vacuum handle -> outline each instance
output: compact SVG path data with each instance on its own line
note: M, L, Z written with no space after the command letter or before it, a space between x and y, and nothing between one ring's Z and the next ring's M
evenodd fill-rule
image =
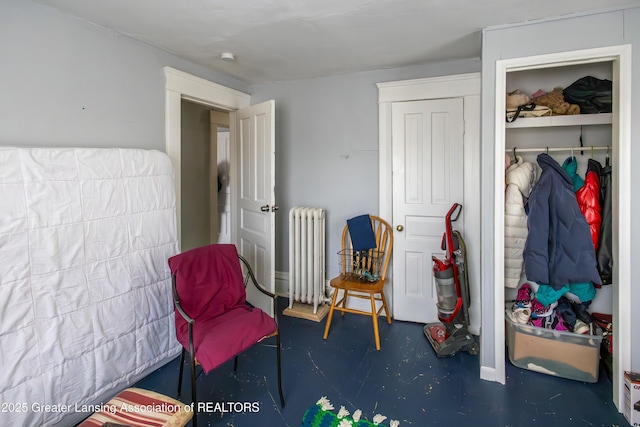
M453 258L453 253L455 249L453 243L453 237L452 222L456 221L459 217L461 213L462 209L462 204L454 203L448 212L446 216L446 220L445 224L446 232L445 231L446 239L447 253L449 258ZM455 213L455 218L451 218Z
M446 216L447 222L454 222L458 220L462 210L462 205L457 203L454 203L448 212ZM452 217L455 212L455 216L453 219Z

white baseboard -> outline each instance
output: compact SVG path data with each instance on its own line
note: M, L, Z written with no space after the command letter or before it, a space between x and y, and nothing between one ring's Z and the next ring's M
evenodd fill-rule
M275 273L275 293L280 297L289 297L289 272L277 271ZM325 295L330 296L333 289L329 286L329 281L325 279Z
M289 272L275 271L275 291L278 296L288 298L289 296ZM359 310L366 311L371 311L371 306L369 301L368 301L357 298L350 298L348 302L348 307ZM329 281L325 279L325 295L329 298L333 295L333 289L329 285ZM378 301L377 308L379 309L381 305ZM330 304L330 299L327 299L326 303Z
M480 369L480 378L483 380L495 382L500 382L496 374L496 369L494 368L489 367L485 366L481 366ZM504 382L501 383L504 384Z
M275 292L278 296L283 297L288 297L289 291L289 272L275 271Z

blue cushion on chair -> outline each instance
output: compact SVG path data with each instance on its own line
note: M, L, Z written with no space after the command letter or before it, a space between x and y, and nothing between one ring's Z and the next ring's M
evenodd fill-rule
M376 241L372 226L370 215L361 215L347 220L347 224L351 238L353 250L358 251L376 248Z

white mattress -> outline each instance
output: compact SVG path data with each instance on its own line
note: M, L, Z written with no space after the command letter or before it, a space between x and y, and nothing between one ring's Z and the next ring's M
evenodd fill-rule
M24 148L0 147L0 405L0 426L72 425L88 415L82 406L100 403L156 367L172 359L181 348L175 339L173 309L167 259L178 252L173 171L169 158L163 152L131 149Z

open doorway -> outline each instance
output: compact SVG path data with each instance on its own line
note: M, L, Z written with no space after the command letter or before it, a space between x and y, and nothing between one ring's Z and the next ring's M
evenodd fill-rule
M228 127L216 127L215 131L217 139L217 234L215 237L217 243L231 243L231 195L230 170L231 166L230 159L230 132ZM215 125L212 124L212 130Z
M176 212L177 231L181 250L186 249L182 236L183 213L182 192L182 173L183 169L182 154L182 107L185 100L210 110L214 108L218 111L224 112L230 116L229 112L250 106L250 96L226 87L183 72L170 67L165 67L166 89L166 150L173 163L175 178ZM209 227L209 237L212 232ZM234 204L232 196L231 206ZM232 226L232 240L234 241ZM210 133L210 125L207 125ZM233 140L232 134L229 140ZM234 181L231 176L230 181Z
M181 103L181 209L183 213L181 225L182 249L186 250L212 243L231 243L230 220L230 184L229 173L230 155L229 132L229 112L213 109L205 105L183 99Z
M182 237L183 214L182 203L182 145L181 123L183 99L228 112L229 122L231 153L229 181L230 185L230 210L233 214L231 221L231 242L235 243L239 252L254 266L257 279L268 291L275 292L275 214L278 209L275 198L275 100L269 100L250 106L251 96L169 67L165 67L166 87L165 93L166 141L167 153L174 167L177 229L181 250L185 249ZM273 315L273 307L268 297L256 291L253 296L248 292L247 301Z

